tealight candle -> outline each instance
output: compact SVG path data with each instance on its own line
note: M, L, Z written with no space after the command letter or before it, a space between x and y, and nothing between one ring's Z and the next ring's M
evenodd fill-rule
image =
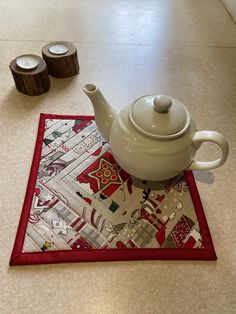
M24 70L32 70L36 68L39 64L39 60L36 56L30 55L23 55L16 58L16 63L18 67Z
M69 49L66 45L60 43L56 43L52 45L51 45L48 49L50 53L57 55L61 55L66 53L70 50Z

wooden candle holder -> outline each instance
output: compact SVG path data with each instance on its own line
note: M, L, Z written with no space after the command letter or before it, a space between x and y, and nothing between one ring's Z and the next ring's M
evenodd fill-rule
M32 96L36 96L44 93L48 91L50 87L50 82L46 64L44 60L40 57L35 55L22 55L12 60L9 66L11 70L15 83L17 90L22 93Z
M77 55L77 50L75 46L71 43L63 41L52 42L52 43L48 44L42 48L42 55L47 65L49 74L54 77L59 78L63 78L72 76L79 73L79 65Z

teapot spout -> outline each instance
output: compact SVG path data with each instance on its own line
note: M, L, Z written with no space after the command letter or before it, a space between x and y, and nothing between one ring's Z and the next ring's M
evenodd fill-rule
M109 141L111 126L114 120L118 113L118 110L110 105L105 98L98 88L95 85L91 84L86 84L83 88L83 89L85 93L89 98L92 103L94 109L95 117L95 121L98 129L106 141L110 142Z

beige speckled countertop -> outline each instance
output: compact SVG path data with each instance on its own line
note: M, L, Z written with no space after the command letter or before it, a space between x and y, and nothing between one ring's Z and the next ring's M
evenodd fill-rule
M235 247L236 159L236 26L220 1L214 0L146 1L90 0L13 1L0 0L0 114L1 140L0 159L1 205L0 234L1 239L0 264L1 291L0 296L0 313L110 313L114 314L141 313L236 313L236 251ZM230 153L227 163L222 167L208 173L197 174L197 182L218 258L217 262L181 261L154 261L87 263L34 266L9 268L8 264L19 219L31 162L39 116L40 112L72 114L93 114L92 107L81 89L86 82L94 82L101 88L112 103L120 108L140 95L148 93L164 93L177 98L187 105L199 128L217 130L228 138L230 145ZM43 45L56 40L72 41L78 49L81 70L80 75L66 79L51 79L50 91L40 96L30 97L17 92L8 66L12 59L24 53L40 54ZM214 146L203 146L199 157L210 158L216 155Z

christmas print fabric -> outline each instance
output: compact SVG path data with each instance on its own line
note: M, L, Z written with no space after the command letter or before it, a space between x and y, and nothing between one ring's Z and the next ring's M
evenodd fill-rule
M62 117L44 116L41 120L41 142L38 151L39 161L31 197L31 201L22 242L22 254L47 253L73 251L100 251L119 250L125 253L125 249L140 250L145 249L162 250L169 249L194 250L201 251L205 249L205 244L187 181L184 175L162 182L150 182L138 180L121 169L112 156L111 147L101 136L92 117Z

